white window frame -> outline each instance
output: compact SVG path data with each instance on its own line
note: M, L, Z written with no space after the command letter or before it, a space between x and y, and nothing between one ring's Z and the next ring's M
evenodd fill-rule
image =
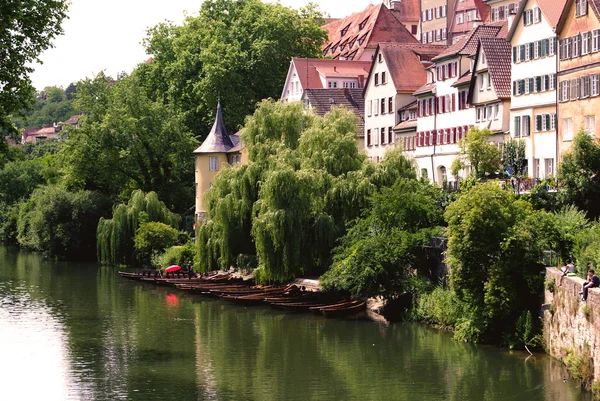
M213 172L214 171L219 171L219 169L218 156L210 156L209 159L209 171Z

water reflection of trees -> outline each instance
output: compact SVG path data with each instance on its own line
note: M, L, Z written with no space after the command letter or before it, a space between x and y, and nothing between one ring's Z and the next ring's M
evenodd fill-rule
M100 400L122 398L133 400L193 399L240 400L523 400L565 401L584 399L576 385L562 382L565 369L557 362L539 355L525 361L525 354L455 342L447 334L414 324L394 324L386 327L362 321L339 321L304 315L286 314L260 307L246 308L182 293L123 280L111 269L99 269L95 266L48 262L36 255L0 247L0 276L20 281L32 299L47 304L59 320L64 323L74 385L84 398Z

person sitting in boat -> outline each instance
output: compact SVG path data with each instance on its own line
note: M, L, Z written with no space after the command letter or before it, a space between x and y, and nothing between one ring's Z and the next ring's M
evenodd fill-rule
M595 275L595 271L593 269L589 269L588 274L588 280L584 283L582 287L582 291L578 294L582 295L581 301L585 301L587 300L588 292L589 288L599 287L600 285L600 279L599 277Z
M565 266L561 267L562 274L559 282L559 286L561 286L564 278L566 276L575 276L575 267L571 260L566 258L565 262Z
M193 274L193 268L192 261L188 261L187 265L186 266L187 272L189 276L190 280L192 278Z

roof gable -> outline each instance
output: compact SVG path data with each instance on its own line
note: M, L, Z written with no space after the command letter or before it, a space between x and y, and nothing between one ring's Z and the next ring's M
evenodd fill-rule
M515 16L506 40L511 41L519 24L522 24L523 13L530 2L537 5L540 9L544 18L552 30L556 30L558 24L566 4L567 0L522 0L519 8ZM589 0L590 3L599 0Z
M484 37L497 37L501 38L506 36L508 21L500 21L498 22L476 26L469 34L464 37L433 59L434 63L435 62L445 59L463 55L466 56L471 56L475 55L479 41L479 38Z
M510 99L511 95L511 46L509 42L504 39L485 37L479 39L480 40L476 56L476 60L480 59L482 54L484 54L487 62L487 69L490 75L494 91L499 99ZM470 92L470 100L475 92L476 78L477 74L476 71L471 80Z
M556 33L560 34L566 23L569 13L569 11L573 5L575 1L573 0L567 0L563 8L560 16L558 21L556 25ZM597 19L600 21L600 0L588 0L588 6L594 13Z
M330 111L332 106L345 106L357 116L358 120L358 134L364 133L364 118L365 102L361 89L336 88L334 89L309 89L304 92L303 98L308 100L315 111L318 115L323 116Z

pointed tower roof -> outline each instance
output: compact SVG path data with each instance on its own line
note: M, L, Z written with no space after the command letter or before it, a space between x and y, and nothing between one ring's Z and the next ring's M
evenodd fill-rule
M225 153L235 146L234 145L225 127L222 116L222 111L219 98L215 120L215 121L210 133L200 147L194 151L194 154L203 153Z

